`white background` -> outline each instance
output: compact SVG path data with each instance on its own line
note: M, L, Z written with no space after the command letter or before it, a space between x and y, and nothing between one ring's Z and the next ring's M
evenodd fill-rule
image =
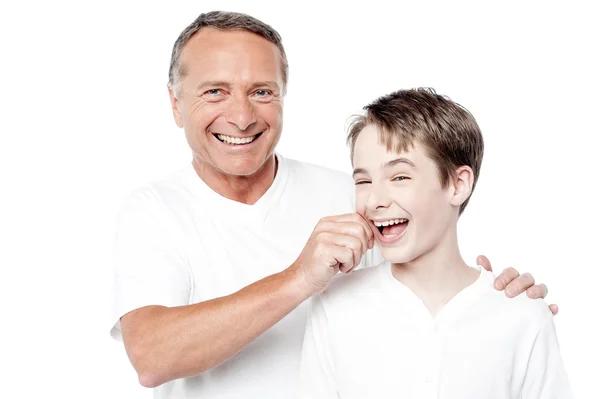
M182 133L173 123L165 88L171 48L180 31L201 12L218 9L246 12L274 26L283 37L290 64L289 92L285 100L285 124L279 151L287 156L350 172L345 130L347 119L369 101L396 89L430 85L471 110L483 130L486 147L480 182L460 224L463 256L470 262L483 253L492 260L496 273L509 266L531 273L549 286L548 302L561 306L556 322L564 360L577 397L600 397L597 360L600 356L597 295L599 259L598 128L599 89L598 16L588 4L573 2L472 3L395 1L392 5L369 0L356 5L332 6L327 2L216 1L112 2L2 2L0 9L0 102L0 261L2 398L39 398L51 395L66 398L150 398L152 391L140 387L121 345L110 338L108 317L111 245L117 208L125 195L139 185L172 170L191 158Z

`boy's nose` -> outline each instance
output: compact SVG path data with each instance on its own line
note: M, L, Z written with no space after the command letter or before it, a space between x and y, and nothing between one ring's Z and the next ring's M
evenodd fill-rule
M391 205L391 199L386 190L381 187L373 186L373 188L369 195L367 202L367 208L372 210L385 209Z

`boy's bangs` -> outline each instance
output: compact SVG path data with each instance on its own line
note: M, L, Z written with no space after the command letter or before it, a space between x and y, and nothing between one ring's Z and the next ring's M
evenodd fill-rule
M392 152L399 153L406 152L413 148L415 140L417 140L417 135L413 132L408 132L403 129L393 128L386 126L378 126L379 136L379 143L385 146L388 152Z

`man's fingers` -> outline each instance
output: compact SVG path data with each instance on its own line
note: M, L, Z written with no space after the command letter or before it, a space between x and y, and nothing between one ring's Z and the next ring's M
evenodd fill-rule
M535 299L536 298L545 298L548 292L548 290L545 284L536 284L527 289L527 295L531 298Z
M356 238L360 240L362 247L362 253L364 254L369 248L369 239L367 235L364 227L360 223L352 222L321 222L318 229L319 234L327 233L336 235L340 235L351 236ZM342 243L337 245L343 245Z
M371 226L371 222L363 217L361 214L356 213L360 223L362 224L366 231L366 232L369 242L374 242L374 234Z
M356 237L350 236L344 236L343 241L345 247L349 248L352 252L353 257L353 261L351 265L350 264L350 269L359 264L361 260L363 255L367 249L364 242ZM346 270L347 272L351 270Z
M507 296L514 297L524 292L528 289L533 286L535 282L533 276L528 273L524 273L516 278L508 284L505 290Z
M320 233L320 237L326 245L333 246L337 246L347 248L352 252L353 258L353 266L359 264L361 260L363 255L366 251L366 244L363 239L360 239L353 235L340 234L328 232L324 232Z
M492 269L491 264L489 260L486 256L482 255L479 255L477 258L476 263L481 266L485 269L490 272L492 272Z
M332 246L331 251L332 249L332 254L337 262L339 263L339 271L346 273L351 270L354 266L354 261L355 257L353 252L350 248L346 247L336 246Z
M519 274L517 270L513 268L506 268L495 280L495 281L494 285L497 290L504 290L511 281L512 281L519 276Z
M352 213L350 214L346 214L326 217L321 219L320 224L328 222L331 223L356 223L362 226L364 230L365 234L367 238L367 242L375 238L369 222L364 219L360 214L356 213Z
M549 305L549 307L550 311L554 314L552 315L557 315L557 314L559 310L558 306L556 304L553 304Z

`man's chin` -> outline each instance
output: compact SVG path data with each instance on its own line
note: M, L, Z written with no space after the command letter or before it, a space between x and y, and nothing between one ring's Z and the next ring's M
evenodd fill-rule
M222 163L221 164L219 169L226 175L241 177L251 177L260 174L265 168L268 164L267 160L247 159L235 159L235 157L231 157L234 159L230 159Z

